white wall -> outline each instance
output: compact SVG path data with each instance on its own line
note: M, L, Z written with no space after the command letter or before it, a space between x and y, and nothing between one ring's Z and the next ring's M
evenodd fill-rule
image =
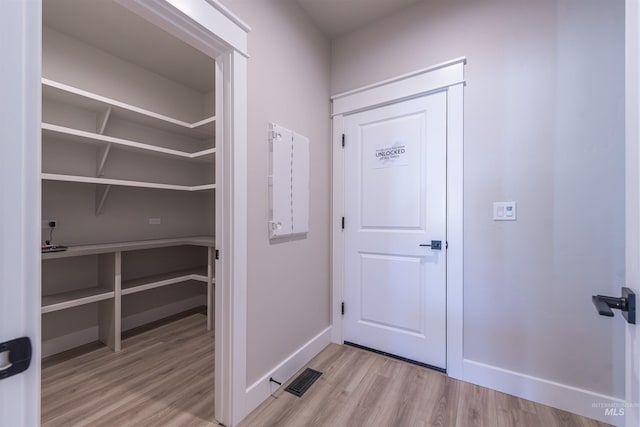
M297 4L290 0L224 0L227 7L250 26L248 72L248 234L248 267L247 384L251 385L274 368L329 325L329 204L330 184L329 141L330 45L328 39L320 32ZM268 122L274 122L310 138L310 220L309 232L306 238L273 243L269 241L267 227L269 216L267 177L269 165Z
M618 313L615 319L598 317L591 302L591 294L619 295L624 276L624 2L597 0L484 0L427 0L332 42L332 95L461 56L466 56L464 179L464 359L614 397L624 396L624 365L623 320ZM492 201L518 201L518 222L492 222L491 218Z

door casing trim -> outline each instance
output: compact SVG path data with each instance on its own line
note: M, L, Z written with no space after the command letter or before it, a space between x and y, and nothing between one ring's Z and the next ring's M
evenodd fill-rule
M235 426L249 413L246 404L246 368L247 244L247 80L247 40L250 27L234 15L217 0L115 0L120 4L141 17L159 26L165 31L204 53L215 60L216 144L217 167L216 174L216 214L215 245L221 256L216 262L215 310L215 372L215 419L225 425Z
M337 95L332 97L332 158L331 287L331 302L332 342L340 344L344 342L341 310L343 298L345 251L345 241L343 229L345 168L342 141L344 126L344 117L355 113L425 95L434 92L446 91L447 99L447 267L446 369L449 376L459 379L463 379L463 109L464 67L467 59L463 57L414 72Z

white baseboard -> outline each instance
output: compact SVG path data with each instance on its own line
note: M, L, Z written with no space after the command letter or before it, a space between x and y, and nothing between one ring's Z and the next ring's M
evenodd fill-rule
M122 331L126 331L182 312L201 306L206 305L206 296L198 295L193 297L157 307L153 309L138 313L122 318Z
M269 381L272 377L283 384L287 381L306 364L308 363L331 342L331 333L332 327L329 326L298 349L260 379L246 389L245 410L243 417L247 415L271 395L279 386L274 383Z
M508 370L474 361L465 359L463 363L463 380L469 382L522 398L618 426L623 426L624 418L620 412L620 408L624 408L625 400L596 393L590 391ZM611 408L617 408L619 411L612 411Z
M79 331L75 331L69 334L55 337L42 342L41 357L46 357L86 344L94 342L99 340L98 330L98 326L88 328Z

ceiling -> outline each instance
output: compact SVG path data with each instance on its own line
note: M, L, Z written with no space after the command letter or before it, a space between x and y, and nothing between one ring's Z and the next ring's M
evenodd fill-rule
M315 22L329 37L333 39L348 33L377 20L409 6L423 0L296 0Z
M214 89L214 61L209 57L111 0L43 0L43 24L69 36L83 40L96 47L124 60L138 65L202 93L208 93Z
M202 93L208 93L214 89L214 61L204 54L126 9L112 0L43 0L43 23L51 28L74 38L81 39L96 47L124 60L138 65ZM374 21L422 0L295 0L330 38L335 38L355 30Z

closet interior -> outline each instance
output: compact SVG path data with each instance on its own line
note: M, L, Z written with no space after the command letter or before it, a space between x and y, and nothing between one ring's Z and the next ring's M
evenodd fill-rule
M213 327L215 199L215 65L213 59L110 0L44 0L43 5L42 88L42 240L68 249L42 253L42 324L43 358L98 340L116 352L120 350L122 332L200 307L206 307L209 330Z

